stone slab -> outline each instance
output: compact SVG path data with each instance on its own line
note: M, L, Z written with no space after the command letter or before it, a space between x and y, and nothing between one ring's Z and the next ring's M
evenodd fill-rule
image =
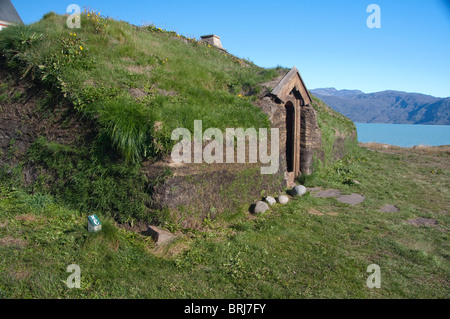
M176 238L176 236L168 231L162 229L156 226L148 226L148 228L146 234L147 235L152 237L158 245L161 245L166 244L170 242Z
M391 204L387 204L383 206L380 210L382 212L398 212L399 210L400 209L396 206Z
M363 195L357 194L353 194L349 195L344 195L336 199L339 201L339 202L349 204L353 206L361 203L365 200L365 197Z
M340 190L330 189L328 190L324 190L317 193L313 195L314 197L327 198L334 197L338 197L342 195Z
M434 226L438 225L438 221L434 219L430 219L424 218L419 217L419 218L412 219L405 221L408 223L415 226Z

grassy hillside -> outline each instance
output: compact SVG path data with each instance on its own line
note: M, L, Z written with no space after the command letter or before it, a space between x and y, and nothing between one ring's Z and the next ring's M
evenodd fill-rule
M50 13L33 25L12 27L2 31L0 39L1 65L9 73L2 81L3 102L11 107L14 99L16 81L31 83L41 92L37 100L35 92L20 92L23 101L36 99L35 113L52 118L63 108L67 117L87 124L89 129L74 131L73 139L64 145L43 137L36 139L31 148L14 157L21 159L22 166L31 162L40 172L40 181L33 185L33 190L56 195L78 209L108 212L121 221L150 217L146 204L150 201L147 191L156 180L146 180L139 171L141 161L146 160L154 161L172 150L171 131L182 126L193 131L194 120L203 120L203 128L216 127L223 130L228 127L269 127L268 117L252 104L261 90L260 83L267 82L278 76L281 69L264 69L196 40L152 26L136 27L124 22L104 18L94 12L85 12L82 16L82 28L70 30L66 25L66 17ZM10 167L3 167L4 176L11 180ZM53 129L51 125L41 130L42 136ZM15 166L17 172L21 167Z
M148 207L151 199L147 191L171 172L165 172L160 178L148 180L140 172L141 161L154 161L169 153L172 148L171 133L175 128L184 127L193 132L194 120L203 120L203 128L214 127L224 130L229 127L269 127L270 123L266 115L252 103L267 90L261 84L272 81L288 70L280 68L265 69L217 49L203 42L152 26L137 27L124 22L105 18L94 12L83 12L81 21L82 29L69 29L66 25L66 17L50 13L33 25L12 27L3 30L0 39L1 65L3 75L1 91L5 108L23 118L38 117L40 123L45 119L47 125L36 132L41 136L32 140L33 144L20 152L13 152L18 162L11 167L3 165L0 173L8 180L14 179L20 186L24 167L34 166L39 173L39 180L31 185L31 190L56 195L74 208L89 211L107 212L121 222L137 219L158 219L154 212L150 213ZM324 105L318 99L313 104L319 115L319 124L323 133L324 157L318 167L332 163L336 130L348 135L354 128L353 123ZM57 142L50 136L56 121L64 122L67 129L65 134L73 137L64 143ZM31 115L20 113L24 103L33 100ZM71 130L75 122L83 123L83 129ZM22 90L17 86L30 86L34 89Z
M49 102L54 102L56 97L63 97L72 103L80 114L95 121L100 135L110 140L118 154L128 161L136 161L156 155L153 126L155 122L163 122L163 131L156 137L164 152L168 151L167 139L174 128L183 127L193 130L194 119L202 119L205 127L265 127L269 126L267 118L252 105L246 95L257 90L257 84L271 79L279 74L274 69L266 70L192 39L153 27L136 27L123 22L103 18L91 11L82 15L82 28L70 30L65 23L66 17L53 14L46 15L44 19L32 25L9 28L3 32L0 42L0 50L5 56L8 67L41 83L53 95Z
M449 269L448 224L449 181L448 152L424 154L419 151L391 150L385 154L359 148L346 162L361 185L342 184L338 168L321 180L322 186L338 188L347 194L357 192L367 196L366 202L354 207L340 203L332 198L315 198L309 194L284 206L278 206L257 218L248 215L230 224L205 219L203 230L182 232L177 241L165 248L155 247L153 241L148 237L116 227L112 221L102 215L105 230L99 234L87 234L85 213L71 209L49 195L32 194L6 186L0 181L0 295L9 298L448 298ZM66 273L67 266L74 263L81 267L81 289L68 289L65 283L70 273ZM381 289L370 289L366 287L367 268L372 263L381 267ZM406 221L418 217L436 219L437 226L413 226ZM378 210L385 204L396 204L401 210L396 213L385 213Z
M426 154L394 151L389 154L360 149L349 140L347 158L337 162L333 158L335 143L341 136L353 132L355 124L314 98L323 141L323 159L316 161L319 171L302 181L305 185L339 189L345 194L357 192L366 196L366 201L355 207L340 203L332 198L317 198L309 194L284 206L277 205L261 216L238 214L232 219L204 219L200 229L184 229L167 224L180 237L168 247L157 247L150 238L117 222L135 222L162 217L148 211L149 190L158 180L149 180L141 173L141 162L154 160L171 150L170 131L177 126L192 129L194 119L202 119L205 127L268 127L269 120L252 102L263 90L260 84L272 80L286 69L264 69L191 39L152 26L138 27L101 17L93 11L82 14L82 30L68 30L64 17L49 13L37 24L9 28L0 32L1 66L0 103L1 120L8 117L8 144L0 158L0 298L307 298L316 297L419 298L448 296L448 152ZM382 289L366 288L367 266L373 263L380 265L382 273ZM74 262L81 267L81 289L67 289L67 266ZM103 222L103 231L97 234L87 233L85 216L96 212ZM438 225L417 227L405 221L418 217L435 219ZM401 210L397 213L383 213L378 210L385 204L396 204ZM29 130L34 130L42 136L34 137Z

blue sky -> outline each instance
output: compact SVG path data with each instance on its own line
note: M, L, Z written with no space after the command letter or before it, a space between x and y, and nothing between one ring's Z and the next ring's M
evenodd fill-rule
M223 46L231 53L250 60L263 67L273 67L279 65L287 67L297 66L308 88L335 87L339 89L359 89L367 93L391 89L410 92L417 92L442 97L450 97L450 0L320 0L236 1L232 0L172 1L135 0L121 1L93 0L47 1L11 0L26 24L37 21L47 12L65 13L67 6L72 3L98 10L104 15L139 25L148 23L192 37L198 38L202 35L214 33L221 36ZM369 4L378 4L381 10L381 29L368 29L366 22L370 14L365 11Z

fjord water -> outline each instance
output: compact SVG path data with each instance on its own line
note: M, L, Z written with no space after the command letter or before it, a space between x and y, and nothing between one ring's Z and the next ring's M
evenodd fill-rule
M358 136L358 141L364 143L374 142L393 145L403 147L411 147L417 145L439 146L440 145L450 145L450 125L427 125L405 124L390 124L368 123L355 123L357 128Z

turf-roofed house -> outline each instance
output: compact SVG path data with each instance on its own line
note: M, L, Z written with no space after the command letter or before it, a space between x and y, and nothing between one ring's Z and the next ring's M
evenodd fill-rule
M81 29L70 29L67 25L68 17L50 12L33 25L23 25L10 1L1 1L0 17L16 24L0 31L0 65L3 93L0 103L0 172L33 192L50 193L69 205L92 214L111 215L119 222L138 220L159 224L173 223L186 228L200 228L205 219L246 214L264 195L276 197L300 182L299 178L345 156L348 146L356 143L356 131L353 123L310 94L297 68L262 68L225 50L218 35L204 36L198 40L151 25L137 26L102 16L99 12L85 11L81 14ZM202 148L208 147L211 139L205 138L207 129L216 128L225 134L228 128L245 131L255 129L262 146L261 130L268 129L266 156L276 155L276 170L269 174L262 174L262 169L271 165L261 159L262 149L252 149L249 142L245 142L245 161L227 162L227 144L221 161L208 161L175 163L171 155L179 140L173 139L173 132L181 127L191 134L189 140L194 144L196 123L202 121ZM272 129L278 129L278 150L272 150ZM257 161L248 160L257 153ZM238 147L239 138L233 147Z
M10 0L0 0L0 30L7 27L11 25L23 24L23 22L20 16L14 6L11 2Z

